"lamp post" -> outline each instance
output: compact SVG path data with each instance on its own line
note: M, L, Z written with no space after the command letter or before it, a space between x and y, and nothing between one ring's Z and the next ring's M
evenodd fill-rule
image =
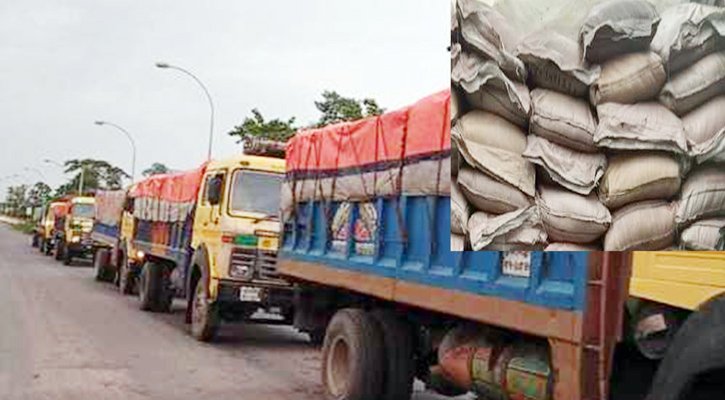
M209 138L207 159L210 160L212 152L213 133L214 121L214 107L212 99L206 87L197 77L187 70L180 67L176 66L163 62L158 62L155 64L157 68L166 69L174 69L179 71L187 75L197 82L204 92L208 100L210 107L211 114L210 119L210 125Z
M46 179L43 173L36 168L30 167L25 167L24 169L25 171L34 172L38 174L41 178L42 180L46 180Z
M116 124L106 121L95 121L95 124L99 126L107 125L115 128L125 134L129 140L132 146L132 158L131 179L133 183L135 176L136 154L136 146L135 142L129 132L120 126Z

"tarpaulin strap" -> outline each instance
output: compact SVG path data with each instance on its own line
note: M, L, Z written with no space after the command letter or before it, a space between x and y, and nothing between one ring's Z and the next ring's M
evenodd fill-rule
M335 162L335 168L338 169L339 167L339 162L341 151L342 143L342 139L344 135L344 128L347 126L341 126L338 134L339 138L337 146L337 152ZM324 210L327 221L332 221L332 207L328 204L331 202L325 201L324 203L325 205ZM336 186L338 174L334 174L331 185L331 190L330 197L334 202L335 196ZM328 234L329 237L332 237L332 224L327 224Z
M351 146L353 154L355 158L356 164L356 169L360 171L359 175L360 177L364 195L363 197L365 202L369 202L372 197L367 191L366 188L363 170L362 171L361 165L362 165L357 148L355 146L354 139L353 141L350 134L348 140ZM377 153L376 156L377 159ZM375 172L372 173L375 174Z
M408 128L410 117L410 109L407 109L405 113L405 122L403 126L403 131L401 147L401 153L399 161L400 165L398 175L396 193L400 195L399 199L396 203L396 215L399 227L399 230L404 251L407 247L408 241L407 229L406 228L405 221L401 207L403 189L402 191L403 176L405 164L407 138L408 132Z
M448 101L448 105L444 107L444 115L440 139L440 145L439 150L443 151L445 145L446 129L447 125L446 123L450 117L450 101ZM437 161L438 167L436 185L436 194L438 197L441 193L441 182L442 166L445 158L442 158ZM437 235L432 235L431 240L431 248L432 254L437 254L438 244L436 239ZM432 225L434 225L435 209L435 202L429 208L429 220ZM430 227L435 231L432 226Z

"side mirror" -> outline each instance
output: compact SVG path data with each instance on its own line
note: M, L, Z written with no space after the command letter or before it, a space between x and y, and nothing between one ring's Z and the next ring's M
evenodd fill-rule
M222 189L222 176L216 176L209 181L208 195L208 199L209 203L213 206L219 205L221 203Z

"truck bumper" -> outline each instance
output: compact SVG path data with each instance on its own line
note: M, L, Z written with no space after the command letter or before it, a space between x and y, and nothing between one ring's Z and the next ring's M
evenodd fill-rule
M93 243L89 241L90 242L72 243L68 243L67 246L68 250L72 255L74 257L90 257L93 253Z
M287 308L291 306L294 300L294 292L292 286L282 286L268 285L251 282L242 282L226 280L220 280L219 284L217 300L222 303L256 303L261 307L278 307ZM258 299L254 295L255 291L259 294Z

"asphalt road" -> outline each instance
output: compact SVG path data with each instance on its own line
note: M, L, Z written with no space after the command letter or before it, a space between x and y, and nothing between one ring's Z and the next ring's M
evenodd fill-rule
M287 327L255 325L224 326L219 341L212 344L199 343L189 336L183 320L183 305L175 304L171 314L155 314L139 311L135 297L122 297L113 286L94 281L89 263L66 266L40 254L29 245L29 238L0 223L0 400L72 400L81 399L110 400L171 399L300 400L321 399L319 350L309 344L306 337ZM435 400L444 398L427 393L417 384L414 400Z

